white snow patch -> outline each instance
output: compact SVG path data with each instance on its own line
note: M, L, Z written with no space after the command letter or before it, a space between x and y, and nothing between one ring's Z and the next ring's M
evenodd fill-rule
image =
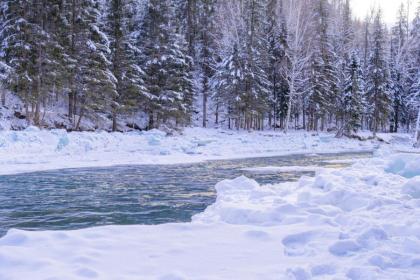
M69 133L64 130L40 130L34 127L30 127L23 131L0 131L0 175L37 171L56 169L86 167L102 167L127 164L166 164L199 162L205 160L271 156L297 154L326 153L364 151L369 151L378 147L376 142L363 142L347 139L336 139L333 134L324 134L314 135L304 132L293 132L286 135L281 132L238 132L212 129L188 128L180 135L167 136L165 132L155 130L144 132L113 133L99 132L75 132Z

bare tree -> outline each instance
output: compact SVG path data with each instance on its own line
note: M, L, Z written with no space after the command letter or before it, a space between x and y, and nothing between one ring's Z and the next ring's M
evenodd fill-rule
M297 91L298 85L304 78L303 74L305 69L308 65L311 56L310 49L311 42L308 39L309 28L312 20L311 15L308 11L307 7L309 7L310 1L306 0L287 0L286 8L287 12L287 24L290 33L289 40L289 54L290 62L283 69L283 75L285 75L289 83L289 95L288 106L284 131L286 133L288 132L288 128L291 116L292 104L296 97L304 93Z

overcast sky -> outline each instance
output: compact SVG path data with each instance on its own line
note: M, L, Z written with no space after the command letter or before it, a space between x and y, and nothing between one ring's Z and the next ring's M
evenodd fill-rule
M407 0L352 0L351 1L354 15L358 18L363 19L369 11L370 11L371 7L375 7L379 6L382 7L383 14L383 18L386 23L392 23L395 21L397 12L399 7L401 3L407 4ZM417 0L408 0L411 4L410 3L411 9L411 17L413 17L414 12L415 8L415 4Z

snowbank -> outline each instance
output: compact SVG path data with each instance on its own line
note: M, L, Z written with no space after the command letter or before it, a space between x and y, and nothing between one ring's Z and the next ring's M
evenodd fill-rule
M161 280L206 279L360 279L420 279L420 200L418 196L418 177L406 178L387 169L398 161L398 173L412 174L410 163L418 156L398 155L386 160L378 158L358 163L351 167L340 170L322 170L313 178L304 176L298 182L264 186L244 177L220 182L216 187L218 196L216 202L200 214L194 216L191 223L150 226L112 226L73 231L30 232L11 230L0 242L0 279L157 279Z
M30 127L23 131L0 131L0 175L43 170L67 168L108 166L120 164L161 164L194 162L212 159L220 159L291 154L295 153L332 152L372 150L377 144L373 142L361 142L345 139L335 139L333 134L322 134L315 136L305 133L291 133L287 135L274 132L236 132L220 130L193 128L186 129L183 135L167 136L163 131L155 130L145 132L113 133L101 132L97 133L85 132L76 132L68 133L64 130L40 130L34 127Z
M315 135L304 132L292 132L286 135L281 132L240 132L210 129L188 128L180 135L168 137L164 132L156 130L145 132L113 133L72 132L68 133L64 130L40 130L34 127L30 127L23 131L0 131L0 175L53 169L87 167L101 167L125 164L162 164L195 162L212 159L221 159L268 156L304 153L316 153L372 150L378 147L378 143L374 141L361 142L348 139L336 139L333 134L323 134Z

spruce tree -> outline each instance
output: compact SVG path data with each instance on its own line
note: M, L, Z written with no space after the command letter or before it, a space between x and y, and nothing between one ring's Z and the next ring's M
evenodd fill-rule
M77 90L80 100L79 118L76 125L76 130L80 129L81 120L85 115L87 111L102 112L108 111L109 105L118 95L116 86L117 80L111 70L111 61L107 58L111 52L108 38L104 32L100 29L100 2L95 0L81 0L80 4L81 6L79 17L80 24L85 27L79 36L77 47L77 55L78 63L76 75L76 83Z
M371 127L375 135L386 122L390 112L391 99L390 97L388 84L389 74L389 70L386 58L386 50L385 52L386 45L385 32L381 16L381 11L378 11L374 21L371 47L368 67L367 72L367 80L366 87L367 101L370 108L371 120Z
M400 121L409 117L408 107L406 106L409 95L409 88L408 61L409 59L407 51L408 47L408 21L403 3L398 12L398 16L396 24L392 27L390 45L391 43L389 65L390 70L389 85L390 96L392 99L392 105L393 111L390 132L398 132Z
M264 34L265 5L264 1L250 0L244 1L244 14L243 14L245 26L245 39L244 44L245 64L243 68L244 84L243 108L242 109L244 121L244 127L249 130L250 128L263 129L261 119L263 119L268 107L268 100L270 93L268 77L266 70L266 65L264 59L267 55L265 46L266 42Z
M176 10L173 4L166 0L162 1L152 0L148 3L148 8L143 27L142 44L142 61L144 69L144 73L143 78L147 92L149 93L151 102L147 103L146 110L149 116L149 128L158 127L161 122L166 123L170 120L183 121L184 124L188 122L187 112L191 112L192 103L191 59L188 55L188 48L181 32L181 24L177 22L173 16Z
M343 130L345 134L349 135L358 131L361 126L361 119L363 111L363 93L364 87L362 74L363 76L362 68L359 57L356 52L353 52L349 60L349 64L346 65L345 72L344 93L342 103L344 117L345 123L343 126Z
M107 3L107 15L105 27L110 41L110 54L111 70L116 80L116 93L111 105L112 111L112 117L113 123L112 128L113 132L117 130L117 119L119 114L138 107L139 104L144 104L148 97L142 78L143 72L138 61L140 53L139 49L135 47L135 38L133 34L136 32L135 28L135 14L136 10L135 1L131 0L113 0Z
M212 97L216 102L222 103L226 106L228 117L228 127L232 128L231 120L235 120L235 126L239 129L240 124L239 122L241 113L241 109L243 106L243 94L244 84L243 59L240 54L237 44L233 44L232 50L228 50L222 61L217 64L215 73L212 79L212 88L214 93Z
M336 57L329 32L329 3L325 0L318 0L315 5L314 11L316 15L317 23L314 30L315 36L315 46L312 58L312 84L311 88L312 92L311 97L312 107L312 121L311 128L317 130L319 125L319 120L321 120L321 129L324 129L327 115L327 113L331 114L336 113L336 104L338 88L337 86L339 81L335 64Z
M199 7L199 40L200 44L198 60L202 77L202 89L203 121L202 126L207 127L208 109L208 101L211 91L210 81L214 73L214 68L216 57L216 44L215 40L216 34L216 0L201 0ZM216 108L216 123L218 123L219 108ZM216 101L217 106L220 104Z
M338 86L339 93L338 95L336 107L337 113L337 123L341 123L341 126L337 135L338 136L345 130L349 120L346 119L347 115L347 109L344 101L348 95L348 78L349 73L348 69L351 65L355 63L354 58L352 53L354 38L354 32L352 24L353 24L351 17L350 0L346 0L344 3L342 14L339 21L340 22L338 38L338 46L336 47L337 51L336 67L338 71L338 77L339 81Z
M56 39L55 35L51 31L52 21L54 17L55 4L41 0L35 0L27 1L19 0L17 1L5 1L2 6L2 13L4 18L2 28L0 35L2 43L2 58L12 69L8 73L10 74L7 85L9 90L16 93L24 101L27 115L28 121L32 121L36 125L40 125L41 119L41 104L45 104L45 102L60 74L60 70L61 66L59 57L61 56L62 50Z
M269 98L273 113L269 115L274 117L274 128L278 125L276 120L280 120L280 127L286 127L288 124L287 116L288 108L291 104L289 95L288 74L288 69L290 65L288 38L288 31L283 13L282 2L279 3L277 0L269 0L267 7L267 26L266 30L267 38L267 52L268 56L267 61L267 68L266 70L269 82L269 86L271 94L270 98ZM279 13L275 12L279 9Z

